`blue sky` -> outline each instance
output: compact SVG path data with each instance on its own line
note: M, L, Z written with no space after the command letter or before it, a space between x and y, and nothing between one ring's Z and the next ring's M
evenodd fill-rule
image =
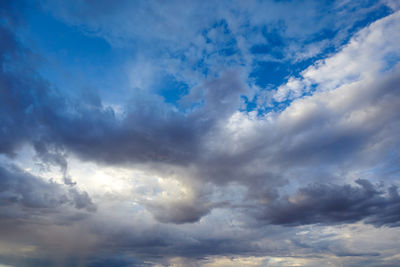
M46 1L3 1L0 6L0 174L0 266L322 266L396 266L400 256L398 243L400 219L399 175L400 121L398 104L400 100L400 30L400 5L394 0L370 1L180 1Z

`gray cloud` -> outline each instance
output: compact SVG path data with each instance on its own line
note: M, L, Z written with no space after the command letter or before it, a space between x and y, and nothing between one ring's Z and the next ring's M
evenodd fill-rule
M391 186L387 192L365 180L358 179L356 182L358 186L345 185L341 186L332 184L313 184L299 189L297 194L274 202L267 206L266 212L262 215L262 219L272 224L291 225L297 225L321 223L321 224L350 223L363 220L376 226L380 226L385 225L394 227L399 226L400 217L398 216L400 207L400 199L397 186Z
M86 192L80 192L75 188L68 189L62 185L52 181L47 182L42 179L29 174L14 166L10 166L7 168L3 166L0 166L0 194L2 214L6 216L10 212L21 211L25 215L35 214L37 212L58 212L58 208L64 205L71 205L78 209L85 209L92 212L96 210L96 206L92 201ZM14 216L12 213L10 216Z
M201 218L209 213L216 205L211 203L207 203L205 199L200 199L195 202L191 201L183 200L170 203L157 203L153 202L145 203L145 207L151 211L155 218L157 220L164 223L173 223L177 224L198 222L197 221Z

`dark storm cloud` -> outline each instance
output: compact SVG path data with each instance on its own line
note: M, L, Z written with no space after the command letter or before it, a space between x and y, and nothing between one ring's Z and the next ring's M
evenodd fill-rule
M1 53L2 67L0 75L0 107L1 133L0 152L12 157L23 144L31 144L35 150L38 158L44 163L60 167L66 185L74 186L76 184L68 174L67 152L72 152L87 160L117 164L145 162L163 162L181 165L196 161L205 133L214 127L221 119L229 116L239 104L239 96L244 90L235 72L229 72L218 79L208 82L196 89L182 101L182 105L190 110L188 114L179 113L173 110L158 98L144 96L139 99L134 98L127 103L124 118L116 118L113 110L102 107L99 101L91 101L93 97L76 100L63 97L61 91L51 86L36 73L31 59L35 55L19 43L10 24L8 28L1 25L2 40ZM211 206L200 202L195 205L181 203L176 207L168 207L164 205L147 205L160 221L182 223L196 221L210 211ZM74 199L77 208L84 207L84 203L90 199L86 193L78 193L71 187L70 194Z
M212 205L201 198L199 202L193 203L188 203L185 201L181 201L174 203L151 203L145 204L146 208L149 209L156 219L161 222L166 223L173 223L177 224L198 222L197 221L201 218L210 212L215 205Z
M266 249L259 247L255 241L259 236L260 232L238 233L236 236L231 234L223 234L226 229L219 229L217 236L213 236L210 232L199 232L192 236L187 235L191 225L181 225L177 227L176 225L159 224L155 226L144 227L141 225L136 225L136 231L132 231L132 227L120 224L115 222L112 224L108 222L100 228L97 228L98 233L101 237L102 248L110 254L106 256L100 253L93 253L91 260L100 264L108 259L116 259L111 255L120 255L118 259L136 262L144 259L154 264L157 262L168 266L168 259L171 257L185 257L194 259L201 258L205 255L228 255L252 253L262 253ZM268 249L273 253L273 247ZM191 227L198 227L194 225Z
M22 212L26 215L34 214L37 212L41 213L54 212L58 212L58 208L64 205L75 207L77 209L84 209L92 212L96 210L96 206L92 201L86 192L80 192L75 188L68 188L65 186L52 181L48 182L25 172L14 166L4 167L6 166L0 166L0 195L1 203L0 207L2 216L8 217L8 215L12 217L14 212Z
M386 225L392 227L399 226L400 218L400 199L397 186L391 186L387 192L366 180L359 179L356 182L359 186L326 184L313 184L299 189L296 195L278 200L268 205L266 213L259 218L265 220L269 223L283 225L300 225L320 223L325 224L350 223L365 220L365 222L378 226Z
M85 266L92 267L128 267L143 266L141 267L150 266L154 266L154 264L134 259L134 258L123 255L117 255L114 254L110 255L105 255L93 258L93 259L88 260L87 265Z
M205 99L204 106L187 115L176 112L158 98L148 98L133 99L127 103L125 118L117 119L112 109L102 107L100 103L94 104L88 99L75 100L62 97L61 92L53 88L32 69L28 67L29 63L21 54L28 55L32 54L19 44L10 30L2 27L1 32L3 38L2 47L3 63L0 75L0 81L2 85L0 89L1 99L0 116L2 124L0 151L11 156L19 146L25 143L32 143L38 154L44 160L60 166L65 169L66 165L65 159L61 156L63 149L74 152L86 159L118 164L124 163L153 161L180 164L187 163L197 157L203 136L225 114L231 113L234 108L238 106L239 95L243 90L234 73L229 73L217 80L207 83L196 91L201 93L200 97L190 95L184 102L189 106ZM49 153L45 146L55 148L59 153Z
M36 73L30 61L32 52L22 46L10 28L1 27L3 39L1 50L3 64L0 75L1 87L0 109L1 131L0 153L13 156L23 144L31 144L35 150L38 158L45 164L58 166L63 174L64 183L73 187L75 183L68 173L67 153L72 152L86 160L118 164L145 162L155 163L159 162L180 165L196 162L201 152L204 135L222 119L226 119L239 105L239 95L245 91L235 72L229 72L218 79L210 81L197 88L182 101L182 105L189 110L187 114L179 113L173 110L158 98L144 97L130 100L126 106L124 118L117 118L112 109L103 108L99 101L91 102L92 97L78 101L63 97L60 91L52 87ZM183 223L196 221L209 212L214 205L197 202L195 203L176 203L171 206L152 204L146 205L161 222ZM86 193L78 193L75 188L71 188L69 194L74 200L77 208L82 208L90 198Z
M184 118L169 113L168 120L157 118L165 114L161 111L155 112L144 104L136 103L136 108L123 123L116 121L114 114L111 110L104 110L95 106L85 105L78 103L72 103L60 96L58 91L51 88L30 66L29 57L31 55L30 51L22 47L17 41L11 30L1 25L0 32L2 39L0 50L2 65L0 76L0 119L2 123L0 134L0 152L9 155L13 155L18 147L24 143L47 144L54 144L60 148L67 147L89 157L96 157L100 160L115 162L123 161L132 158L138 160L144 160L156 158L160 160L168 160L170 154L174 154L174 145L178 144L177 139L179 135L190 136L194 134L193 129L187 129L187 123ZM47 160L64 164L61 157L54 155L47 154ZM39 154L44 155L42 146L35 145ZM154 137L155 133L165 132L162 138ZM178 151L176 157L186 158L182 151ZM179 143L185 145L185 141L181 138Z
M128 102L125 117L121 119L117 119L112 110L99 107L88 107L75 103L73 115L63 113L55 108L53 112L54 120L41 121L47 129L40 134L41 141L67 149L86 159L115 164L146 162L161 162L181 165L195 161L199 154L204 134L218 122L223 114L237 106L242 88L239 82L231 72L217 80L207 83L202 88L206 95L205 105L187 115L174 111L158 99L139 99ZM220 98L218 94L223 94L228 85L231 92Z

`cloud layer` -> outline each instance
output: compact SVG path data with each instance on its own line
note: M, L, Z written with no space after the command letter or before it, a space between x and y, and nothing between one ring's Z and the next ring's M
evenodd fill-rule
M37 4L27 1L23 4L3 3L1 7L0 42L0 225L0 264L15 266L151 266L176 264L198 266L285 266L289 265L320 266L319 258L336 265L361 266L394 265L399 258L397 241L400 218L399 176L400 119L399 12L391 1L357 4L340 1L325 3L306 1L300 4L285 1L211 2L137 2L123 1L111 6L107 1L90 2L78 1L74 6L46 1ZM46 23L72 40L80 40L78 51L94 43L106 43L116 61L101 63L108 74L96 74L100 67L74 54L74 44L67 43L60 47L50 34L44 34L34 27ZM81 82L78 69L84 67L84 89L72 87ZM94 45L87 57L101 58ZM121 72L124 79L107 78ZM110 79L114 87L104 88L101 84L108 84ZM65 73L51 67L60 64Z

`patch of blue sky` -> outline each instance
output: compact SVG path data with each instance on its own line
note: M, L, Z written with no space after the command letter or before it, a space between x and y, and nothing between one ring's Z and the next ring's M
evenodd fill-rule
M230 35L231 33L227 22L225 19L221 19L213 24L211 27L203 30L202 33L208 43L213 42L212 38L208 35L211 30L213 29L217 29L222 30L219 32L225 35Z
M347 29L338 29L334 30L330 29L326 29L323 31L318 33L304 43L311 43L320 41L325 40L333 40L337 35L346 31L345 36L342 40L338 39L339 43L330 45L324 48L319 54L312 58L314 62L315 61L323 59L340 50L343 45L346 45L354 34L363 28L376 21L391 14L393 11L388 7L384 5L381 5L372 9L364 15L361 19L357 21ZM376 1L367 1L363 4L367 7L369 7L376 3Z
M318 42L325 40L333 40L336 36L340 30L336 29L333 29L325 28L321 30L313 35L312 35L307 39L304 42L305 46L307 44L310 44Z
M43 12L38 12L30 11L27 18L29 25L29 32L41 49L46 51L57 53L62 52L61 56L64 55L65 64L78 58L95 64L102 63L109 58L111 50L110 45L102 38L85 34L76 27L67 25L57 20L50 15Z
M205 61L205 58L203 58L199 60L190 68L194 71L199 71L204 77L208 77L209 75L210 70Z
M253 99L249 99L247 96L243 95L241 96L242 104L240 110L242 112L251 112L257 109L257 97L256 95Z
M236 39L229 28L227 23L225 20L221 20L213 25L212 27L207 29L202 33L205 40L207 44L214 46L214 49L212 49L210 54L209 52L206 56L211 57L216 54L221 57L225 57L228 58L241 52L238 48Z
M400 54L392 52L385 55L384 58L386 64L385 65L381 71L384 72L388 71L392 69L397 65L399 64L400 60Z
M238 53L238 49L236 47L230 46L226 46L228 47L225 47L221 49L220 48L218 52L219 54L219 55L228 57L233 55L237 53Z
M382 5L378 7L374 9L373 9L364 16L363 19L356 21L348 31L347 39L346 37L341 44L345 44L349 41L353 34L372 23L380 19L389 15L394 12L390 9L390 8L384 5Z
M155 84L156 92L159 95L163 97L166 103L169 103L178 106L178 101L185 95L189 92L189 86L185 83L181 81L176 80L175 76L170 75L166 75Z
M253 70L249 76L250 80L254 82L257 86L263 89L268 90L274 89L288 81L289 77L299 77L299 74L306 68L311 65L316 60L313 58L308 58L308 59L294 63L290 62L289 60L283 61L256 61L254 65Z
M7 24L7 19L3 17L0 17L0 25L3 26L7 26L8 22Z
M22 32L18 35L25 37L19 41L25 43L29 43L29 47L33 52L42 56L42 63L38 65L37 69L42 76L67 94L73 96L80 93L83 88L88 87L95 87L100 94L104 94L106 99L112 99L121 92L115 86L115 81L119 80L121 85L125 79L123 75L117 68L120 64L123 57L102 38L84 32L77 27L68 25L56 19L50 14L46 13L40 9L27 9L25 12L25 18L28 25L26 32ZM113 90L109 90L112 85Z
M295 99L304 97L312 95L317 89L317 84L311 84L309 90L304 92L299 96L295 98L288 98L283 101L276 101L272 98L267 100L268 103L262 100L262 96L260 94L256 94L251 100L246 96L241 96L242 100L242 106L240 110L242 112L256 112L257 116L261 117L270 112L280 112L287 108ZM259 100L261 103L260 105Z
M283 59L284 55L283 54L282 48L278 48L272 47L268 44L259 44L255 45L250 48L250 52L254 55L261 55L266 54L270 55L278 60Z
M316 58L310 58L294 63L290 59L286 59L284 54L288 44L281 35L277 28L268 32L264 27L263 31L263 35L266 40L266 44L258 44L251 47L250 52L255 56L255 60L252 72L250 73L249 78L254 81L258 87L266 89L272 89L286 82L290 76L298 76L299 73L313 62ZM315 42L327 38L332 32L327 31L319 33L320 36L314 36L312 41ZM258 57L262 59L264 54L271 57L270 61L261 60L257 60Z
M256 85L262 88L269 88L268 85L279 85L285 82L288 76L291 72L290 64L280 62L268 61L262 61L260 62L256 62L255 66L249 77L250 79L254 80Z
M225 20L221 20L206 28L201 31L200 35L205 45L194 42L188 46L174 51L167 51L168 57L171 59L180 61L180 67L183 72L191 71L191 72L201 76L205 79L210 79L217 78L220 74L220 72L233 67L244 65L243 55L242 55L235 37L230 30L226 21ZM178 74L176 78L178 80L182 79ZM184 81L193 85L191 81Z
M285 41L281 34L282 32L283 34L285 30L285 26L281 23L277 23L271 30L270 27L263 27L262 30L262 35L271 47L281 47L285 46Z

